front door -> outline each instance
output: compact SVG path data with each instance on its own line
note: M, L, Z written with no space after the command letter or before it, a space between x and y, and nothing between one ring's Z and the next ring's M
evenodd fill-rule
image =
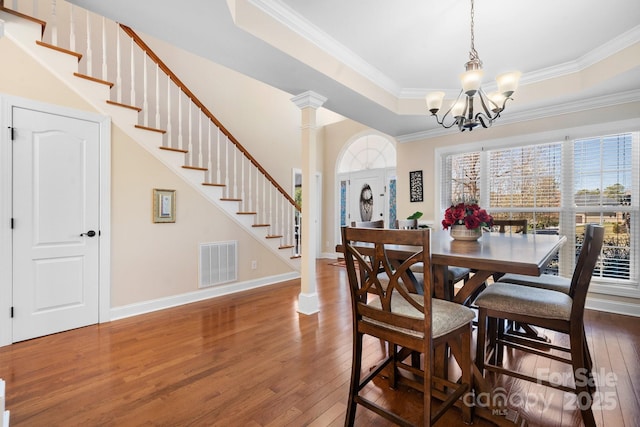
M349 202L350 210L350 221L371 221L384 219L384 214L386 203L386 199L384 181L384 170L371 170L353 173L350 180ZM384 227L388 227L387 223Z
M99 207L100 123L14 106L12 110L13 146L13 331L14 342L97 323L99 318Z

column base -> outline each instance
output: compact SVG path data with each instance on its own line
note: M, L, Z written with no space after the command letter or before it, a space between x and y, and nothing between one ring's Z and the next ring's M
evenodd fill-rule
M319 312L319 301L317 293L300 293L298 303L298 312L302 314L309 315Z

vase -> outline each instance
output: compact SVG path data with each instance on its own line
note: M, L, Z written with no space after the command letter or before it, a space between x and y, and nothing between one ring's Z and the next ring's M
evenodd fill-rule
M451 226L450 231L450 235L454 240L471 241L475 241L479 239L482 235L482 228L480 227L473 229L467 229L465 225L456 224Z

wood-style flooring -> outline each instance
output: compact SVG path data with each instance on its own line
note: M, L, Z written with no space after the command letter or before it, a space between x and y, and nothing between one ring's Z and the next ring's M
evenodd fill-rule
M308 316L296 313L299 281L291 281L265 288L39 338L0 348L0 377L6 381L6 406L11 412L11 426L129 426L148 425L173 426L343 426L351 361L351 315L344 267L333 266L329 260L319 260L317 266L317 284L320 301L320 313ZM588 339L594 360L594 371L601 382L594 411L598 425L609 427L640 427L640 319L591 311L586 314ZM571 395L519 380L498 379L493 386L505 388L510 406L519 411L530 426L581 426L581 420ZM367 389L368 396L402 411L417 423L421 418L420 395L415 391L389 389L385 381L378 381ZM506 353L506 362L529 372L546 372L558 378L569 370L559 363L513 351ZM388 422L359 407L356 424L360 426L389 426ZM382 351L379 342L369 339L367 346L371 366ZM463 425L455 409L437 424L444 426ZM487 421L476 419L475 426L488 426Z

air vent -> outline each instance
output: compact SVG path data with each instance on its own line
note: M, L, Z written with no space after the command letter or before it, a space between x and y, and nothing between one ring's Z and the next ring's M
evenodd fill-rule
M199 286L200 288L213 286L235 281L237 280L237 241L232 241L228 242L224 242L206 243L200 244L200 262L199 266L200 274L200 279Z

